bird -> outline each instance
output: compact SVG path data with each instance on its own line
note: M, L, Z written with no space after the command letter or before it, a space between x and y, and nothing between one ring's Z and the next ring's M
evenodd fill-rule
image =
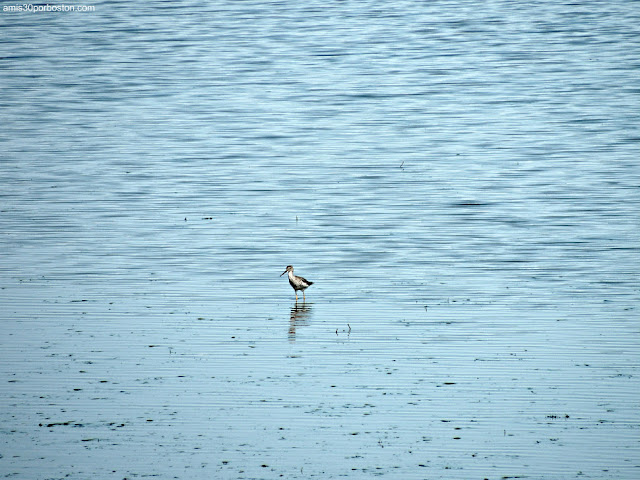
M303 295L303 301L307 300L306 299L304 294L304 290L314 283L309 281L302 277L294 275L294 267L290 265L285 268L287 269L279 276L281 276L288 272L289 283L293 287L297 302L298 298L297 293L298 290L302 291Z

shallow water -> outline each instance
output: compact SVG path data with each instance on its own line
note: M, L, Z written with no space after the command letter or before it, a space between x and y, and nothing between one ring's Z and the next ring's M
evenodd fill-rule
M0 168L0 299L1 309L0 474L7 478L323 478L536 478L637 478L640 467L638 225L640 202L638 71L640 14L632 2L542 3L390 2L300 3L220 2L208 7L183 1L151 6L95 1L95 13L1 13ZM315 283L298 304L282 272L287 264Z

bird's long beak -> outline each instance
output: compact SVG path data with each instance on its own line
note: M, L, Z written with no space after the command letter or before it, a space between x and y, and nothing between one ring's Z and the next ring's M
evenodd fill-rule
M285 270L280 276L285 275L283 274L287 273L287 270Z

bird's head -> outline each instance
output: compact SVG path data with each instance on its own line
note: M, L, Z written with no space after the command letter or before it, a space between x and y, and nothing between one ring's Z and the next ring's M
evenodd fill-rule
M290 264L289 266L287 266L285 271L279 276L281 276L288 272L293 272L293 268Z

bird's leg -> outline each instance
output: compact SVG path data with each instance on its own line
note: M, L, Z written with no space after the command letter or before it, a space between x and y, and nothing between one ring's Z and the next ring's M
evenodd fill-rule
M306 300L305 294L303 289L303 301L307 301Z
M296 302L298 301L297 292L298 291L293 291L295 292L295 296Z

